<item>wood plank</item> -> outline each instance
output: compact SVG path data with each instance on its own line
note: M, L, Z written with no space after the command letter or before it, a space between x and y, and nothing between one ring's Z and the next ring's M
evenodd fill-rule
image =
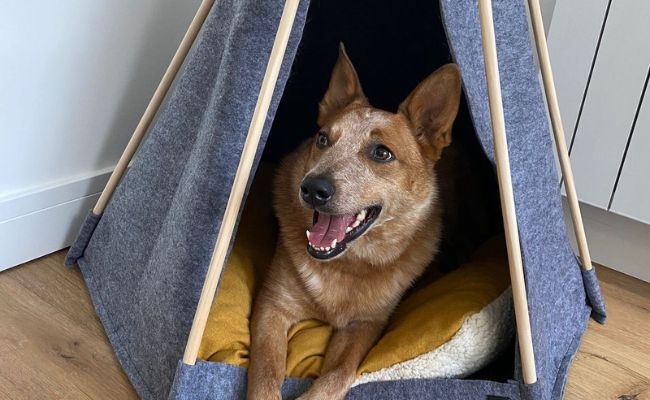
M63 252L53 255L0 274L0 323L3 328L0 332L0 385L10 394L9 398L40 399L62 398L77 399L128 399L137 398L112 351L93 309L79 273L65 269L62 265Z
M604 326L591 320L578 354L570 371L566 392L565 399L598 399L643 400L650 399L650 312L650 284L604 267L597 266L597 273L601 283L601 289L606 301L608 320Z
M91 330L99 325L93 305L87 295L81 297L80 293L86 293L86 287L79 269L75 267L70 269L63 267L65 252L57 252L38 260L38 273L24 274L11 269L2 274L3 279L9 280L26 291L38 296L41 300L57 309L71 319L77 324L86 326ZM56 286L56 290L51 289Z

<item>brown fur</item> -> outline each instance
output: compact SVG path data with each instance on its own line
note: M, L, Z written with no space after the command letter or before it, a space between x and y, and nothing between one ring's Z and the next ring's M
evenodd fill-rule
M460 94L460 78L456 65L445 65L426 79L410 94L395 114L370 107L363 93L354 69L342 47L328 89L320 105L318 123L331 140L329 148L319 149L311 139L283 161L275 181L274 204L280 227L280 235L275 256L256 299L252 318L251 359L248 376L248 400L280 399L280 389L285 373L288 329L297 322L312 318L327 322L335 329L326 353L320 377L301 399L342 399L354 380L357 368L382 331L390 315L405 291L430 263L437 251L441 229L441 208L437 205L438 195L434 166L442 151L451 142L451 126L458 110ZM336 258L325 261L315 259L307 251L306 230L312 227L313 210L306 207L299 197L301 180L309 173L326 174L336 187L336 195L320 211L332 214L353 214L369 206L379 204L383 209L375 222L364 235L350 243L347 250ZM393 151L396 160L379 164L368 156L368 146L377 141Z

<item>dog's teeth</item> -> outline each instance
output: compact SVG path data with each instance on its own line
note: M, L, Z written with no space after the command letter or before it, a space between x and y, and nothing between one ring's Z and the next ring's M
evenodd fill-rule
M314 247L312 243L310 242L309 241L309 246L313 248Z
M337 239L334 239L331 244L331 247L332 249L336 247L337 241Z
M307 239L309 240L310 238L310 232L308 229L306 232Z
M361 221L363 221L365 219L366 215L366 210L364 209L357 215L356 220Z
M347 233L351 232L353 228L351 227L347 227L346 229L346 233Z
M359 226L361 222L361 221L357 219L352 225L353 228L355 228Z
M326 251L330 251L331 248L330 247L326 247L325 249Z

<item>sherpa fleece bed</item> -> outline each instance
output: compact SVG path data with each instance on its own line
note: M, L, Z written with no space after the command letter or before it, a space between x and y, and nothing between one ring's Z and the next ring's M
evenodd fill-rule
M433 279L409 292L395 311L383 335L366 357L357 372L358 378L355 384L376 381L415 378L462 377L467 376L487 365L513 338L512 305L506 254L503 238L493 238L480 247L470 262L447 274L433 271ZM274 221L271 206L269 168L264 168L257 175L246 204L231 254L220 282L218 292L212 306L199 354L200 359L247 367L250 341L249 321L255 289L263 277L264 271L272 259L275 246ZM325 352L331 333L331 328L318 320L305 320L293 326L288 333L287 377L318 378Z

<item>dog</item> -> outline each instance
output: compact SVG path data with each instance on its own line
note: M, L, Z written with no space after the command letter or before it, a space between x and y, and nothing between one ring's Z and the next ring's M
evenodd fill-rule
M319 106L318 133L282 160L274 182L274 207L279 227L279 239L274 257L256 297L251 318L251 345L247 399L252 400L281 399L280 389L285 376L288 329L301 320L318 319L332 326L333 332L324 359L321 374L308 391L298 398L304 400L330 400L343 399L355 379L359 365L380 336L392 312L405 292L434 259L440 242L442 209L440 205L435 166L443 151L451 142L451 129L459 107L461 91L460 73L455 63L444 65L421 82L393 113L373 108L365 97L355 69L341 44L327 90Z

